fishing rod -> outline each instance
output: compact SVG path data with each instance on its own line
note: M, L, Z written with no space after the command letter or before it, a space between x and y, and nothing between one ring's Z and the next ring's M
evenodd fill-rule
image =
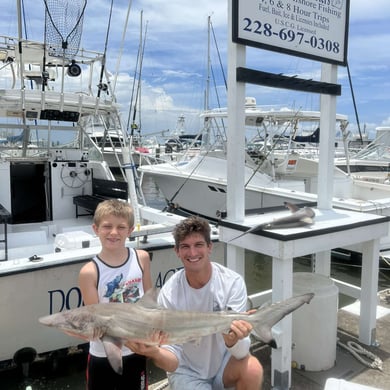
M128 25L129 18L132 5L132 0L130 0L128 6L125 23L123 30L121 44L119 54L118 56L116 68L114 80L113 82L112 93L115 94L116 89L116 85L122 56L123 52L124 45L126 33Z
M97 97L100 98L101 93L102 89L103 91L107 91L108 86L104 84L103 83L103 78L105 70L106 58L108 43L109 34L110 30L111 22L113 7L113 0L111 0L111 4L110 9L109 18L106 35L104 51L103 53L101 65L101 69L98 87L98 92Z
M347 60L347 70L349 82L353 103L354 110L357 122L358 129L361 142L362 146L363 144L363 139L360 127L360 123L358 114L356 104L354 93L350 71L349 64Z
M135 124L135 120L137 111L137 107L138 103L140 106L141 96L141 80L143 61L145 44L146 38L147 28L147 24L146 24L144 37L143 42L141 46L141 51L139 68L138 79L137 90L135 95L135 99L133 115L132 126L132 130L131 135L133 135L133 124ZM138 130L140 133L141 125L141 115L139 118L139 123ZM139 99L139 104L138 102Z

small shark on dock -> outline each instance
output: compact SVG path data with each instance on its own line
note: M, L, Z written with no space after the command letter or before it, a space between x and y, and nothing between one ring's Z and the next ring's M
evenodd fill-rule
M217 333L228 332L233 320L245 320L252 324L255 336L273 347L277 347L272 335L271 328L284 317L312 299L315 294L309 293L294 297L260 308L253 313L238 313L230 311L212 312L198 312L169 310L158 306L156 298L157 294L156 289L151 289L137 302L132 304L116 303L102 303L89 305L43 317L38 320L46 326L53 327L73 336L87 340L101 340L112 368L118 373L122 373L122 358L121 349L127 340L131 340L152 345L163 343L168 344L180 344L201 339L201 337ZM162 336L157 343L154 336L157 332Z
M253 233L257 232L261 230L280 229L296 227L310 225L314 223L315 212L312 208L308 207L299 208L295 205L288 202L284 202L284 205L293 213L288 216L275 219L273 221L257 225L251 228L234 238L229 241L230 242L249 233Z

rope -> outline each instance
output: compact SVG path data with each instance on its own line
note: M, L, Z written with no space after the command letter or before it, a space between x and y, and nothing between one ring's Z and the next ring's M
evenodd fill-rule
M348 351L360 362L364 365L368 367L373 369L377 369L383 372L383 363L381 359L373 353L365 349L360 345L352 341L348 341L346 345L337 340L337 344ZM361 355L365 356L372 360L372 363L363 358Z

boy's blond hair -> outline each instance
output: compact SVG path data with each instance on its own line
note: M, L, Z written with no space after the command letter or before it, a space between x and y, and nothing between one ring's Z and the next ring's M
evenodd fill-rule
M101 222L105 216L109 215L113 215L117 217L125 218L127 220L129 227L134 227L134 214L132 206L128 203L120 200L114 199L110 199L100 202L97 207L94 214L93 222L97 227Z

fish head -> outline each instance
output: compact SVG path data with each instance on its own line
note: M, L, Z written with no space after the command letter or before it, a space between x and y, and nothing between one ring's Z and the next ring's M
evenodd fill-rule
M86 340L92 340L101 338L105 333L105 326L100 323L98 324L96 320L96 316L90 306L80 308L61 312L39 318L39 322L44 325L55 328L69 335Z

